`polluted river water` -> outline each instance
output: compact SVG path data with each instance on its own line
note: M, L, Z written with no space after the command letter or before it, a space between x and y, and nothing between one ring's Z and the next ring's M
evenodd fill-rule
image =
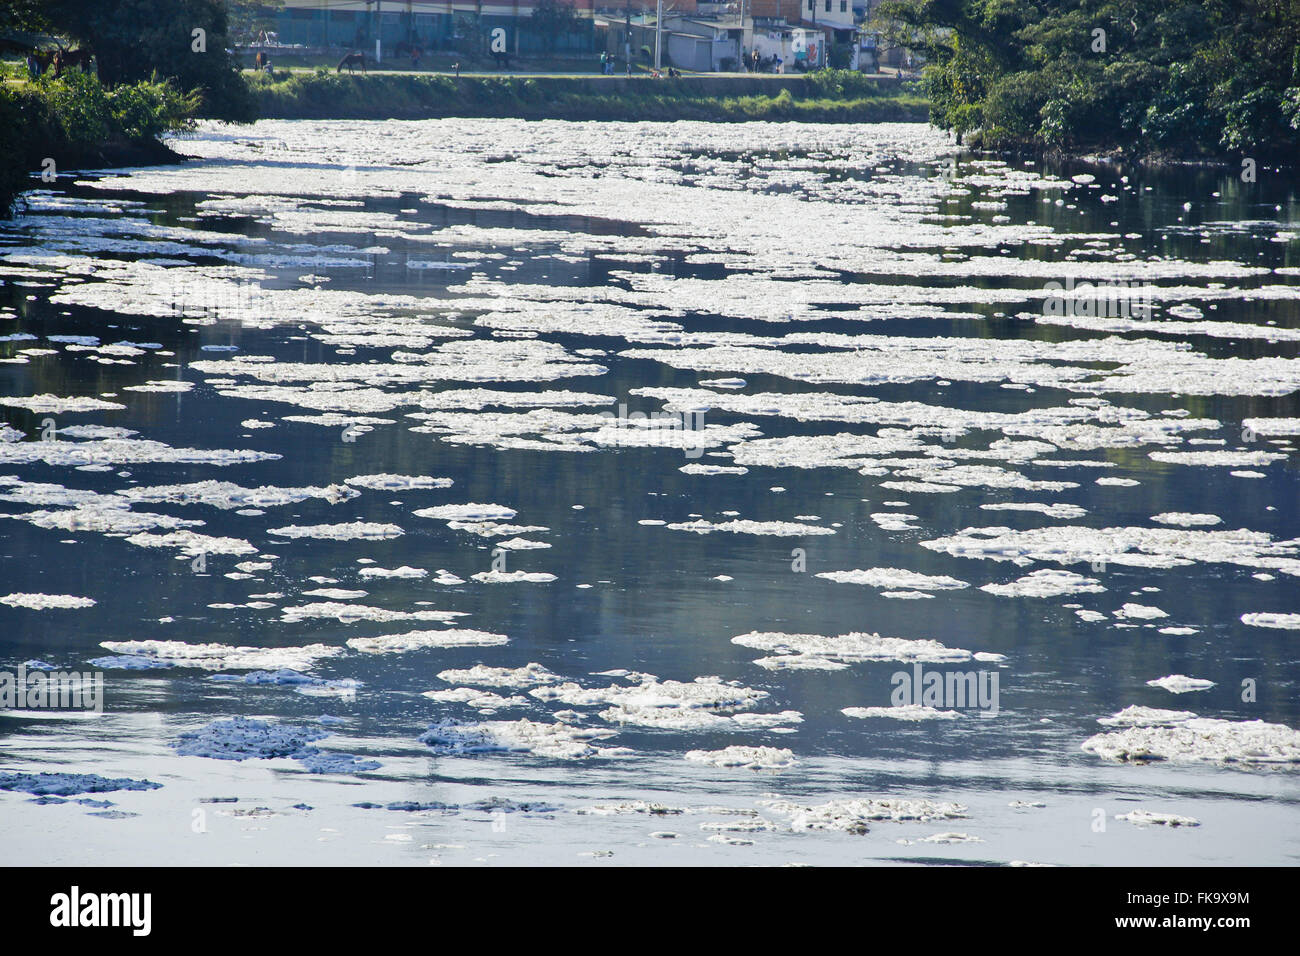
M13 859L54 863L353 864L1294 864L1300 857L1300 551L1296 441L1300 433L1300 212L1287 188L1207 169L1053 165L969 154L926 125L647 124L449 120L421 122L262 121L248 128L205 126L177 143L185 164L66 175L32 194L0 229L0 655L12 698L0 715L0 832ZM56 706L30 688L71 673L83 706Z

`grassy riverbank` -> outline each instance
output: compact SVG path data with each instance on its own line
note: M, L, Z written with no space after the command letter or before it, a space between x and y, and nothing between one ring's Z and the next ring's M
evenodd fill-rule
M529 119L668 121L674 120L852 122L927 121L928 102L908 87L881 83L847 71L823 71L805 76L716 76L663 79L587 76L455 76L432 74L341 75L327 70L251 76L249 82L262 118L361 119L471 117L503 117Z
M60 79L31 82L0 81L0 215L5 215L21 190L31 188L33 172L53 173L63 168L157 163L175 160L177 156L159 141L163 134L188 128L198 105L198 97L182 94L171 82L139 82L105 90L94 77L72 71Z

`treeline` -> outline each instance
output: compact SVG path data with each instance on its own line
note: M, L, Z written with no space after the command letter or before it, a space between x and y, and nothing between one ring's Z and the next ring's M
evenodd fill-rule
M1025 146L1073 152L1111 151L1144 156L1251 158L1294 162L1300 142L1300 0L886 0L878 14L891 24L895 40L922 52L928 61L924 76L934 122L963 136L968 144L996 147Z
M233 121L255 120L253 102L240 73L240 63L232 48L227 0L0 0L0 38L9 38L8 49L17 50L14 37L53 37L94 54L98 78L108 88L162 77L172 80L180 90L197 95L197 112L201 117Z
M9 55L52 53L55 47L94 54L94 71L69 66L59 77L46 55L43 74L32 78L25 73L0 83L0 215L5 214L20 191L30 186L32 170L50 175L67 166L143 164L177 157L160 142L161 135L190 128L196 116L247 122L255 118L254 102L230 48L226 0L0 0L0 48Z

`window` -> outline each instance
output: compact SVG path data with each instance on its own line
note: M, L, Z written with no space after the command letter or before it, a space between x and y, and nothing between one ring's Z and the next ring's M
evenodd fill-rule
M825 12L830 12L832 8L831 9L831 4L832 0L824 0L824 8Z
M839 12L843 13L847 13L847 0L840 0Z
M814 8L815 0L807 0L807 7L810 12L814 11L815 7Z

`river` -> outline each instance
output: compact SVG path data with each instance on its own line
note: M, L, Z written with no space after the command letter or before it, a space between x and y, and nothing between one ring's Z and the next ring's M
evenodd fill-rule
M965 154L925 125L645 124L448 120L423 122L264 121L250 127L207 125L175 145L192 160L177 166L66 175L34 193L0 235L0 670L102 673L101 708L0 710L0 829L10 862L436 864L1295 864L1300 857L1300 588L1296 437L1300 432L1300 213L1293 188L1271 169L1247 183L1230 171L1034 163Z

